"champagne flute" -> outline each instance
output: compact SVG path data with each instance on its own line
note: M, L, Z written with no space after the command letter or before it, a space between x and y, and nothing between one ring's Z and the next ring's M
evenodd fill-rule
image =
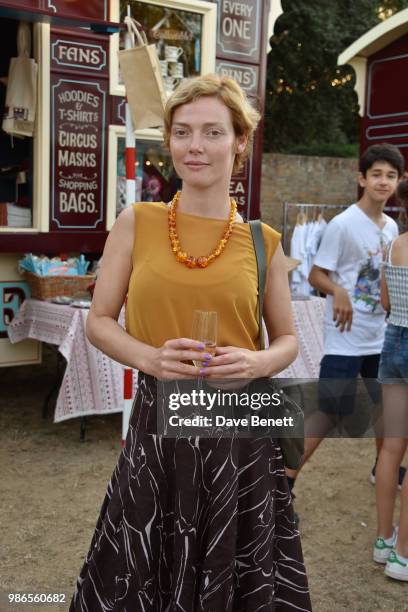
M194 310L193 315L192 334L191 338L198 341L205 345L203 353L214 356L216 351L218 319L217 312L211 311ZM201 368L204 360L193 360L194 366Z

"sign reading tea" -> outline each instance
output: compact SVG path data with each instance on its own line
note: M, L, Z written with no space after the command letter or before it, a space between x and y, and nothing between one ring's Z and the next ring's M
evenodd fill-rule
M251 190L252 168L252 164L251 159L247 159L244 165L239 172L235 174L231 177L229 193L231 197L232 197L236 200L238 208L238 212L246 219L250 218L251 208Z
M54 75L52 85L52 157L51 200L52 204L51 221L54 228L75 229L96 228L103 218L103 208L105 133L106 82L93 80L89 81L79 79L60 77Z

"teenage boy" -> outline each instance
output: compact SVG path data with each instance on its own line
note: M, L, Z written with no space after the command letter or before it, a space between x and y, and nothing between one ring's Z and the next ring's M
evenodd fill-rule
M386 202L393 194L404 171L404 159L396 146L379 143L368 148L360 159L359 168L359 183L363 191L362 199L331 220L326 229L309 277L310 284L326 296L326 310L324 356L321 362L319 390L319 410L306 421L305 453L302 465L307 461L339 418L343 419L353 414L357 379L360 374L374 403L379 404L381 399L381 388L376 382L380 354L384 338L385 324L385 314L380 302L380 270L385 249L398 234L397 223L383 212ZM298 472L290 470L288 474L289 486L293 487ZM377 456L381 447L382 437L376 437ZM404 477L405 468L400 468L400 480ZM375 465L370 479L375 483Z

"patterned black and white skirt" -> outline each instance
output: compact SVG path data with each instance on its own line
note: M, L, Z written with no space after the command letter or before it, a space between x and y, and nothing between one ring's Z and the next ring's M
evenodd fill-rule
M69 612L234 612L311 611L311 606L299 535L295 522L280 449L270 438L165 438L154 434L156 411L156 379L139 372L139 386L132 413L127 440L108 487L89 552L77 582Z

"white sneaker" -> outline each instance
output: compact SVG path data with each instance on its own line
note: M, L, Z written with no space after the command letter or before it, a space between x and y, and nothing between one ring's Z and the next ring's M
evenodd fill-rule
M373 551L373 560L378 563L382 564L386 564L391 553L396 543L397 537L397 530L398 529L394 528L391 544L387 544L384 538L380 537L377 538L374 544Z
M393 549L388 558L384 572L388 577L398 580L404 581L408 581L408 563L401 560L401 559Z

